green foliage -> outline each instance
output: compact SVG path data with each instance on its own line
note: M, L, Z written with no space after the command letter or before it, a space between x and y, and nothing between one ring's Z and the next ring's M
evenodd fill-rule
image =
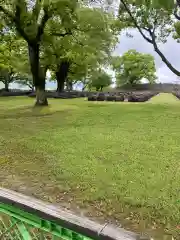
M10 26L14 25L19 34L23 37L29 42L36 41L36 37L40 38L43 34L45 26L50 19L56 17L61 19L64 27L68 27L68 25L71 21L72 15L77 5L77 0L59 0L53 1L55 0L41 1L37 0L33 1L23 0L8 1L10 0L3 1L1 0L0 9L1 14L2 14L7 22Z
M176 21L178 22L175 22L173 32L173 38L177 40L178 44L180 41L180 21Z
M45 95L45 78L47 69L47 64L45 67L41 60L43 53L42 49L42 43L47 24L51 24L52 18L56 22L60 24L59 28L63 31L60 34L61 38L66 35L71 34L71 25L72 27L76 18L75 10L79 3L75 0L56 0L38 1L40 0L32 1L20 0L10 1L6 0L0 2L0 14L3 15L7 25L11 27L14 26L18 34L27 42L29 51L29 59L31 72L33 76L33 83L36 88L37 92L37 105L48 105L47 99ZM50 36L54 34L54 28L52 27L50 32ZM42 95L40 92L44 92Z
M93 74L90 78L89 84L91 87L95 87L97 91L101 90L102 91L104 87L107 87L111 85L112 81L111 76L105 72L106 71L100 69L99 71L93 73Z
M118 30L115 26L116 24L113 15L107 13L101 9L92 8L84 7L80 7L76 9L76 19L70 29L72 34L68 34L63 37L59 36L58 32L62 31L59 24L53 20L47 27L47 29L50 29L44 37L43 47L44 51L44 58L47 63L50 67L52 71L57 71L59 66L62 61L68 61L70 64L70 70L68 76L68 80L73 81L81 80L88 76L91 72L102 64L107 64L109 56L111 52L114 48L117 41L117 34ZM49 37L51 29L51 25L56 29L54 36Z
M150 6L152 6L157 9L159 8L160 9L164 8L164 9L168 10L172 10L174 7L174 0L129 0L128 2L135 5L135 3L138 7L139 6L145 5L149 7Z
M137 28L142 31L142 33L146 38L151 40L152 37L151 34L152 33L158 41L165 42L167 41L167 37L168 37L171 31L171 26L173 22L171 16L167 10L158 7L151 1L141 0L143 1L135 1L132 6L131 1L132 0L123 0L127 8L121 3L119 9L119 20L125 23L125 27L133 27ZM128 14L127 10L128 9L128 10L130 14Z
M105 11L98 7L89 7L92 1L80 1L79 4L76 0L38 1L38 0L29 2L24 0L18 1L2 1L0 7L0 14L4 19L7 26L12 27L14 26L20 36L31 46L36 46L40 43L40 55L36 57L37 59L32 61L30 58L33 75L39 71L38 76L40 76L40 72L41 67L51 69L52 71L56 71L61 62L65 60L70 62L70 70L68 78L71 81L76 81L81 79L88 75L93 70L91 69L96 68L101 64L107 63L109 55L113 49L117 41L116 35L118 30L117 24L112 14ZM29 80L30 69L27 62L24 67L18 66L17 72ZM32 66L33 62L34 61L38 63ZM28 56L27 51L24 56Z
M119 86L125 84L132 84L132 85L140 82L143 78L147 79L150 83L154 82L156 78L155 72L156 72L155 64L153 56L149 54L144 54L140 53L135 50L130 50L123 55L124 56L118 57L114 57L112 60L112 64L114 69L116 73L117 85Z
M28 59L27 45L23 39L17 37L17 36L13 30L7 29L1 37L0 42L1 40L0 51L0 70L1 76L0 81L4 83L7 89L10 83L15 82L23 81L23 85L25 83L25 79L27 79L27 75L30 75L30 71Z
M24 63L22 59L22 55L20 54L21 48L21 42L17 37L14 32L14 31L6 29L6 32L3 33L0 38L0 43L1 41L0 48L0 81L4 83L6 89L8 90L8 88L9 84L16 80L17 75L17 65L23 65Z

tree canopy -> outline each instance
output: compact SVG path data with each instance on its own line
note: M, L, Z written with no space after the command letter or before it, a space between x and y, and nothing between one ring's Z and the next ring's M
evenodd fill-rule
M180 0L173 1L151 0L121 0L120 2L118 18L113 10L113 1L105 0L101 1L91 0L53 0L43 1L35 0L31 1L27 0L0 0L0 77L0 81L4 82L7 90L9 83L14 81L19 84L28 85L31 89L35 88L37 98L36 105L48 105L45 92L46 74L48 69L52 74L52 79L57 81L57 89L59 92L63 91L65 85L71 90L72 84L80 81L86 86L94 86L98 91L111 84L111 77L101 69L109 68L112 53L118 41L118 35L122 29L127 29L136 28L145 40L152 45L155 51L161 58L171 71L180 77L180 71L174 67L160 49L158 43L165 43L169 36L173 35L176 40L180 42L180 22L178 18L180 15ZM118 85L127 82L133 84L137 83L143 78L147 78L152 83L155 79L155 68L154 59L150 55L138 53L134 50L130 50L121 57L114 57L112 62L116 75Z
M116 82L118 86L126 84L130 84L133 85L139 83L143 78L147 79L150 83L154 82L156 79L155 71L156 73L156 71L154 59L150 54L146 54L140 53L134 50L130 50L123 55L124 56L118 57L114 57L112 61L113 69L115 70L116 74Z
M22 73L22 68L24 68L24 72L27 72L28 68L27 55L25 55L24 43L25 43L23 40L18 38L18 37L13 30L10 30L5 32L1 35L0 40L0 77L0 81L4 83L7 92L9 88L9 84L17 80L18 78ZM26 70L25 68L26 65Z
M89 84L91 88L92 87L96 88L96 91L102 91L104 87L107 87L111 85L112 84L112 80L110 75L103 70L101 69L97 70L99 71L93 73L89 80Z
M14 28L20 38L26 42L28 51L30 71L32 75L33 83L36 89L37 97L37 105L47 105L47 100L45 94L45 81L47 69L49 69L56 72L56 76L67 78L67 73L74 73L69 75L69 80L84 77L88 74L91 65L96 66L105 60L115 43L113 36L115 33L114 31L116 27L113 23L113 15L105 9L101 8L97 1L58 0L42 1L36 0L32 1L24 0L17 1L19 0L12 1L8 0L4 1L0 0L0 17L2 25L1 30L5 25L9 28ZM105 1L106 6L108 6L108 1ZM66 72L64 68L66 62ZM28 72L26 76L30 76Z
M45 53L48 57L46 58L51 61L49 65L51 70L55 72L58 83L58 88L60 91L64 88L64 84L66 81L71 82L77 81L88 76L92 70L98 68L102 64L106 64L111 53L114 48L117 41L117 32L114 26L115 21L112 15L100 9L96 9L84 7L77 10L77 15L78 19L76 25L72 30L73 34L62 38L56 36L49 38L48 35L44 42L45 46Z

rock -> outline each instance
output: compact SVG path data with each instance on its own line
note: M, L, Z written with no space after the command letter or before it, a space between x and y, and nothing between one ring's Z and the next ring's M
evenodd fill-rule
M105 101L105 94L103 93L99 93L97 96L96 100L99 101Z
M115 97L115 101L118 102L123 102L124 100L124 96L123 95L119 95Z
M128 97L128 102L145 102L147 101L155 95L158 93L144 92L145 93L141 92L137 92L139 93L131 93Z
M115 101L116 100L116 96L107 96L106 99L106 101Z
M88 101L96 101L96 96L88 96Z

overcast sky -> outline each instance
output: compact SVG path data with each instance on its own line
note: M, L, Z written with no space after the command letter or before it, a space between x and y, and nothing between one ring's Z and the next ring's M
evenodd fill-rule
M133 38L127 38L125 33L121 34L119 43L115 51L115 54L118 55L122 54L130 49L135 49L139 52L152 54L154 56L156 65L157 74L159 82L171 82L176 83L179 81L180 84L180 77L178 81L178 77L169 70L158 55L153 49L153 46L149 43L144 40L137 30L132 30L131 32L133 36ZM167 58L171 63L173 66L177 68L177 70L180 70L180 44L178 43L170 37L169 36L167 43L164 44L160 43L159 46L160 49Z
M153 55L155 59L158 81L164 83L180 83L180 78L179 78L170 71L155 52L153 49L152 45L145 41L142 37L137 30L132 30L131 33L133 36L133 38L128 38L124 32L119 38L119 43L116 48L114 54L117 55L122 55L122 54L130 49L134 49L140 52L144 53L148 53ZM161 50L174 67L176 67L179 71L180 69L180 44L176 43L177 42L170 37L169 38L166 44L164 44L160 43L159 46ZM47 83L47 88L56 88L56 84L52 83ZM14 88L18 88L17 84L12 84L11 87ZM0 83L0 89L4 85Z

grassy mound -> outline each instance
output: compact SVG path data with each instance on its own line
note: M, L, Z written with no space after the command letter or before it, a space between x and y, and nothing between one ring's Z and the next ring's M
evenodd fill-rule
M149 101L150 102L157 104L178 104L179 102L179 101L173 94L167 93L161 93L151 98Z

